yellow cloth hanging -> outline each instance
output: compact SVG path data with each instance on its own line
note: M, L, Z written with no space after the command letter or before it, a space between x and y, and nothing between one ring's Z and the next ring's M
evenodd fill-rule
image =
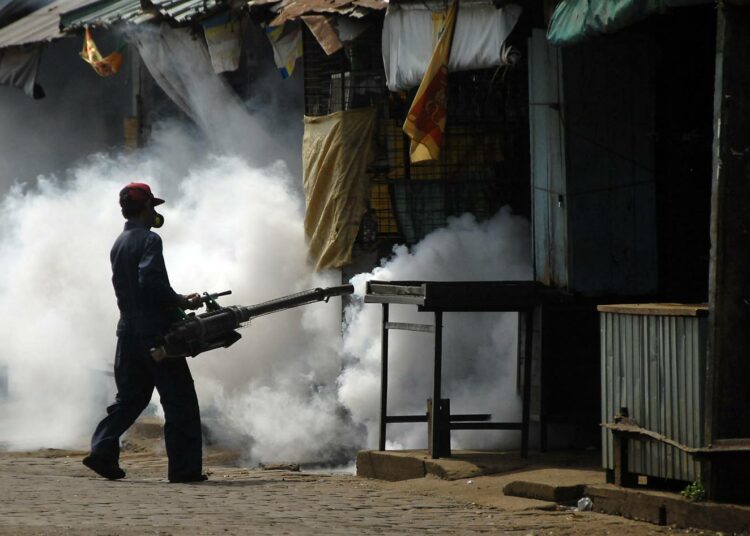
M304 227L308 242L309 256L316 270L341 267L351 262L351 253L367 204L370 193L370 182L365 170L372 157L372 139L375 126L375 111L372 107L354 110L338 112L322 117L305 117L303 143L303 181L306 204Z
M90 28L85 28L85 35L83 48L80 54L83 60L90 64L94 70L98 75L103 77L110 76L118 72L122 65L123 61L123 57L119 50L112 53L103 58L91 36Z
M439 158L445 130L447 111L448 64L457 15L458 7L458 0L454 0L446 15L444 23L430 62L407 115L403 130L411 138L410 157L412 163L430 160L435 160Z

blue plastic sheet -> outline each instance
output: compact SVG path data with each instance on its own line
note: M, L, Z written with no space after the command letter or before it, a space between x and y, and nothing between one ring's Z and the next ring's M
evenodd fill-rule
M653 14L662 12L669 7L681 7L701 4L712 3L712 0L562 0L553 13L547 34L548 41L555 45L567 45L577 43L597 35L615 32L646 18Z

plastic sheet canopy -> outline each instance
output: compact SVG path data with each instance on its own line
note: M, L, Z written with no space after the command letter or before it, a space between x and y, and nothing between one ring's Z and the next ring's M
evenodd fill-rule
M597 35L615 32L646 18L653 14L662 12L669 7L682 7L709 3L713 0L562 0L556 8L552 16L547 34L548 41L555 45L568 45L577 43Z

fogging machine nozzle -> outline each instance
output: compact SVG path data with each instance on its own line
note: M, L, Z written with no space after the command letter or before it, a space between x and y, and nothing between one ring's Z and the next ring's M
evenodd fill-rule
M236 306L222 307L215 301L218 297L231 294L231 290L212 294L204 293L201 300L206 306L207 312L198 315L188 316L173 324L157 346L150 350L153 359L157 362L170 357L196 356L204 352L218 348L231 346L242 337L236 329L253 318L272 313L320 301L327 301L332 297L352 294L354 290L352 285L313 289L282 297L251 306Z

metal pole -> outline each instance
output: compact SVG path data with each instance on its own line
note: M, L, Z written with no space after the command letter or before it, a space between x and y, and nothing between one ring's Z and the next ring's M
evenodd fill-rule
M386 447L386 430L387 408L388 372L388 330L385 326L389 320L389 304L383 302L382 307L381 347L381 391L380 414L379 451L385 451Z
M442 348L442 312L436 310L435 315L435 333L434 366L433 393L432 401L433 405L431 415L431 433L429 449L432 458L436 459L440 457L440 417L441 390Z
M524 378L522 408L522 431L521 458L528 458L528 453L530 415L531 384L532 364L532 351L533 321L534 311L533 308L525 311L524 370Z

